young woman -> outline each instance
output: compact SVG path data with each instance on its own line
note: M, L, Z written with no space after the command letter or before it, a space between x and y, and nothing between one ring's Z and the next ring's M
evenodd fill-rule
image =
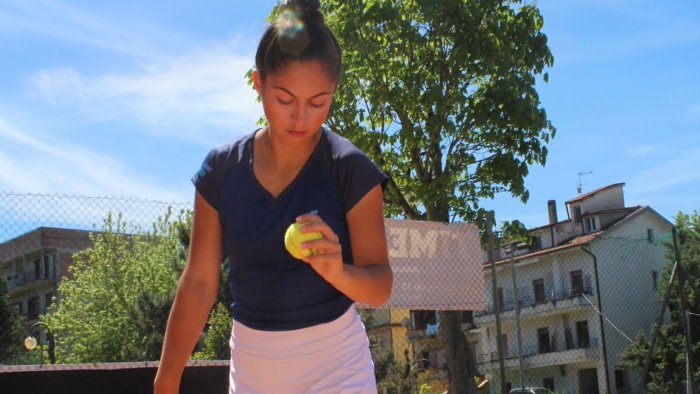
M235 301L231 306L232 316L230 393L376 393L376 385L367 336L354 306L354 301L380 306L389 298L392 282L385 237L382 193L387 177L358 149L346 139L323 127L341 74L341 52L335 37L325 24L318 0L285 1L281 6L280 18L265 31L256 54L256 68L252 75L255 87L261 98L268 126L211 151L193 180L196 189L189 259L180 280L168 323L159 369L154 384L156 394L177 393L183 368L196 343L217 295L220 263L225 256L230 260L229 287ZM304 224L302 232L320 232L323 238L302 244L316 254L298 261L285 250L284 237L285 229L295 221Z

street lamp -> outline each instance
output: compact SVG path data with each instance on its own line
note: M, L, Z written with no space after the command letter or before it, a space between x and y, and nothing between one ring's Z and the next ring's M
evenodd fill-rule
M38 342L36 338L31 335L33 329L38 326L42 326L46 331L46 338L48 342L48 351L50 362L51 364L55 364L55 347L54 338L49 326L42 322L36 322L30 327L28 331L29 335L25 338L23 342L24 346L27 350L34 350L37 346ZM43 365L43 355L41 359Z

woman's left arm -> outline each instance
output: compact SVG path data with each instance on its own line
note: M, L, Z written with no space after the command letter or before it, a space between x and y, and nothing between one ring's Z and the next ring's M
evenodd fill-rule
M372 189L346 214L354 264L344 264L342 260L342 251L336 235L315 215L306 215L300 218L300 222L308 222L302 232L319 231L324 235L324 240L310 241L305 247L312 249L321 249L320 254L303 259L331 284L354 301L380 307L388 300L391 293L393 274L389 264L383 210L383 196L381 186L377 185Z

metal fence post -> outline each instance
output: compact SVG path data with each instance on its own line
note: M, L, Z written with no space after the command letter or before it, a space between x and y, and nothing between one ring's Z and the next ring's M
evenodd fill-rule
M695 371L692 354L692 348L688 310L685 288L685 272L681 260L680 251L678 245L677 227L673 226L672 230L674 254L678 270L679 296L680 294L681 307L683 311L683 325L685 337L686 363L686 378L687 394L697 394L696 386L693 377L693 372Z
M604 318L602 308L602 303L600 295L600 283L599 279L597 259L596 255L591 252L582 246L581 247L582 250L593 258L597 304L599 316L599 322L601 338L601 345L604 369L605 369L605 383L606 393L611 394L610 385L610 381L608 368L608 364L604 325Z
M504 353L502 337L502 331L500 315L501 305L497 293L497 285L493 240L493 232L494 212L490 210L487 215L487 225L486 230L488 241L488 259L491 267L492 285L492 295L494 300L497 334L497 345L501 378L500 380L501 390L502 393L506 393L506 381L504 359Z
M516 248L516 243L512 243L509 247L510 261L511 266L513 287L515 307L515 313L517 337L518 351L519 378L520 382L521 391L525 392L524 375L524 369L522 351L522 339L520 319L520 308L517 291L517 285L515 263L514 255Z

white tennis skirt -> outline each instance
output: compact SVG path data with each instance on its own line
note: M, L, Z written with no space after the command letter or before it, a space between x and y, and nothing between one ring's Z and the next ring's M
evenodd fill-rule
M266 331L256 330L234 321L230 340L231 356L229 393L246 394L318 394L322 393L363 394L377 393L373 364L369 348L369 343L364 326L354 307L353 305L342 316L331 322L301 329L285 331Z

